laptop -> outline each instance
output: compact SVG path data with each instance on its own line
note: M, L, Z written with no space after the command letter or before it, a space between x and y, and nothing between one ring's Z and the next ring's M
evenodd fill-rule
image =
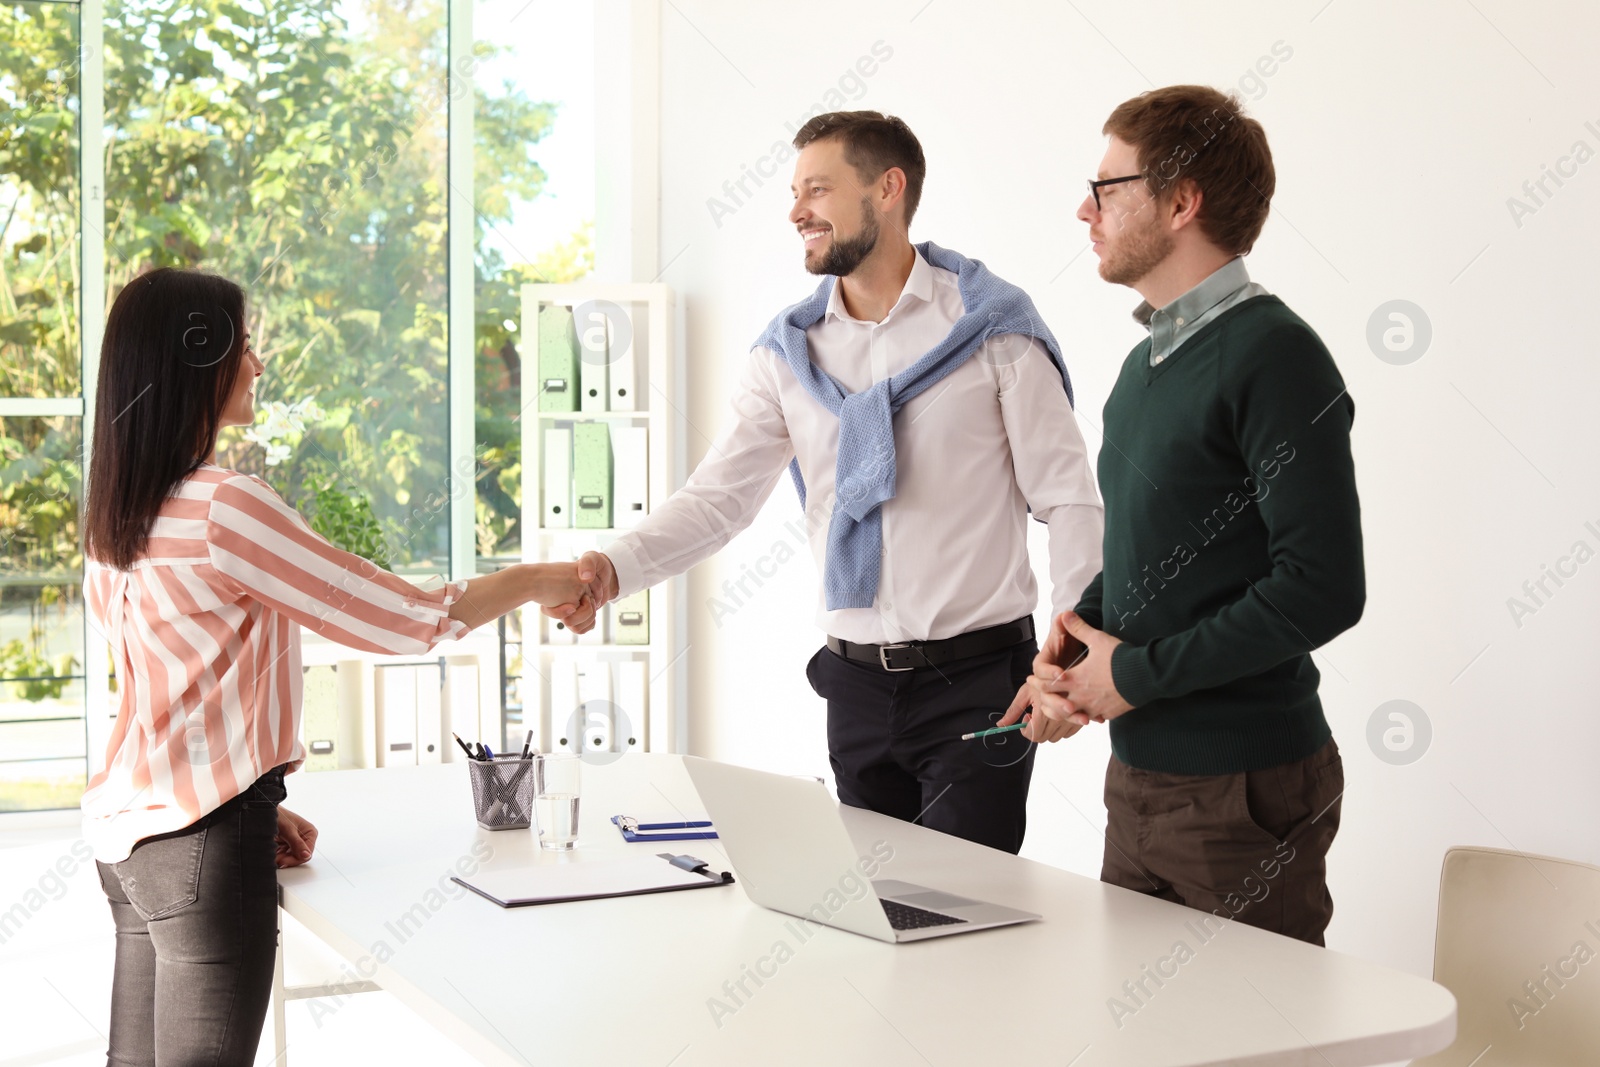
M900 880L870 878L880 870L893 867L892 851L883 843L861 856L845 827L835 801L821 780L785 776L688 756L682 758L746 894L762 907L891 943L908 942L1039 920L1039 915Z

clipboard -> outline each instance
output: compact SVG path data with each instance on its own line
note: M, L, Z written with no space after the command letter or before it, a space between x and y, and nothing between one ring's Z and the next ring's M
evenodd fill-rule
M539 865L508 870L479 872L469 881L453 875L451 880L503 908L509 908L688 890L735 884L732 873L711 871L707 862L692 856L661 853L651 856L631 856L619 860Z
M627 842L693 840L714 839L718 837L710 821L691 821L643 823L631 816L618 815L611 818Z

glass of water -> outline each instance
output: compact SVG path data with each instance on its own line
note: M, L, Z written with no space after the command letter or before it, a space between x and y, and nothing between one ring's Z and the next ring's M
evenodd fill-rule
M573 850L578 834L582 758L574 755L540 755L535 786L534 810L540 845L543 849L560 851Z

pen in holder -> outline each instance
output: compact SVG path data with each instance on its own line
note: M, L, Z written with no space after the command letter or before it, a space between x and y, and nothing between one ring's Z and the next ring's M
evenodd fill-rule
M476 819L479 826L488 830L530 828L538 765L538 758L521 759L515 756L499 756L492 760L467 760L471 781Z

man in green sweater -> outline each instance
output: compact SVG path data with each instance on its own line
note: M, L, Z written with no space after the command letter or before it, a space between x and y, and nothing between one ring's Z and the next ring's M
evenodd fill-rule
M1311 327L1248 276L1243 263L1267 217L1275 176L1264 131L1232 97L1199 85L1150 91L1117 107L1104 126L1110 145L1077 217L1087 224L1103 279L1135 289L1144 299L1133 315L1150 333L1129 353L1105 405L1098 473L1105 506L1104 565L1075 608L1057 617L1030 680L1001 723L1016 721L1027 706L1058 722L1109 722L1112 749L1105 794L1108 816L1102 880L1211 912L1208 929L1232 918L1319 945L1332 913L1324 862L1339 823L1343 768L1318 696L1319 673L1309 653L1359 621L1365 597L1361 530L1349 436L1354 407L1330 354Z

